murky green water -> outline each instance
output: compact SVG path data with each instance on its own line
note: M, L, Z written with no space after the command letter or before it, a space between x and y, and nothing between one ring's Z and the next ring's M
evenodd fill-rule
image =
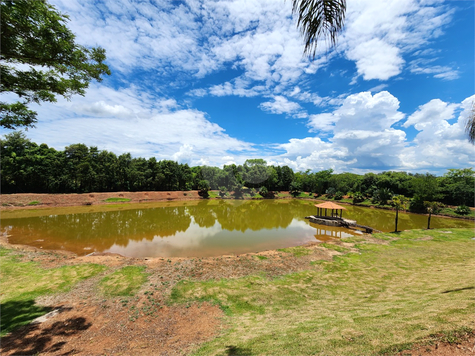
M316 213L315 202L294 200L267 200L255 201L213 200L209 201L174 202L132 205L132 204L12 211L3 212L1 218L1 233L8 235L11 243L25 244L46 249L62 249L85 255L94 252L110 252L132 257L141 257L216 256L224 254L239 254L300 245L309 242L346 237L357 234L352 230L312 224L303 218ZM360 224L370 226L383 231L393 231L395 212L385 210L348 206L344 206L349 210L343 212L343 217L355 220ZM399 212L399 230L427 227L427 216ZM432 217L431 227L436 228L461 227L473 227L473 221Z

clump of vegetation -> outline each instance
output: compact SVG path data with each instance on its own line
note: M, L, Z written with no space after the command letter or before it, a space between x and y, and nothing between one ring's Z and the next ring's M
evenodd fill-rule
M115 197L110 197L112 198L108 198L103 201L107 202L128 202L132 199L127 198Z
M226 187L225 186L221 186L219 189L219 194L221 198L223 198L227 196L228 195L228 191Z
M353 194L353 198L352 201L355 205L355 203L360 203L364 201L365 199L365 198L362 193L358 191Z
M290 194L294 197L295 197L299 196L302 191L302 186L299 181L295 181L291 182L289 189Z
M333 199L336 200L341 200L343 197L343 193L340 191L338 191L334 194Z
M31 206L38 205L41 203L39 201L32 201L27 204Z
M113 297L118 296L133 296L146 281L148 274L144 273L145 267L143 266L126 266L107 276L102 279L99 284L99 288L102 294Z
M469 207L465 205L459 205L454 211L456 214L461 215L466 215L470 214L471 211Z

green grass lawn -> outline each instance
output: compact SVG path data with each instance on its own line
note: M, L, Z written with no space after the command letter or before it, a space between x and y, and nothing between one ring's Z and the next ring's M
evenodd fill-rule
M109 297L124 296L134 296L138 290L147 279L147 275L144 271L146 267L144 266L126 266L103 278L99 283L99 288L102 294Z
M215 339L205 344L196 353L200 355L271 355L375 355L403 350L413 343L438 332L473 328L475 279L474 229L455 229L451 230L417 230L392 234L375 234L384 244L361 242L355 246L360 249L360 253L351 253L335 257L333 261L319 263L305 271L273 279L260 275L236 279L211 280L202 282L192 281L182 281L172 290L172 300L179 303L201 300L214 301L228 313L228 327Z

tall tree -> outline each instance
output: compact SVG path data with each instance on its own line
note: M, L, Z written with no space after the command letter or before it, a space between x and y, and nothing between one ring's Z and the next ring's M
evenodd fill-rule
M346 0L292 0L293 8L293 13L298 15L297 25L300 29L304 37L305 43L305 48L304 52L312 57L315 57L318 41L323 38L329 40L332 46L335 44L338 33L343 29L346 10Z
M37 113L27 107L30 103L56 102L56 95L60 95L68 99L75 94L83 95L91 80L101 81L101 75L110 74L110 70L104 62L106 58L104 49L97 47L90 49L75 43L75 36L67 27L68 16L61 13L45 0L1 0L1 37L0 74L2 79L0 85L0 93L14 93L22 100L14 103L0 102L0 126L10 129L14 129L23 126L29 127L33 126L37 120Z

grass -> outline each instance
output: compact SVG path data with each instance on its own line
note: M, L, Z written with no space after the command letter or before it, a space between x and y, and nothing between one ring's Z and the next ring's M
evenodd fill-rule
M474 218L475 216L475 210L470 210L470 213L466 215L462 215L458 214L455 213L454 209L446 207L440 210L439 214L454 217L459 217Z
M304 256L313 253L313 251L302 246L295 246L297 247L293 247L278 249L278 251L289 253L293 254L293 256L298 257Z
M215 339L205 344L196 353L200 355L225 355L230 353L256 355L268 354L373 355L407 349L414 343L435 333L445 332L450 337L452 329L473 328L475 264L473 229L416 230L392 234L381 234L380 242L390 238L387 244L359 243L360 254L353 253L335 257L333 261L319 263L319 269L300 272L273 279L262 276L249 276L244 278L203 282L183 281L174 287L171 297L174 302L185 303L195 300L211 300L227 309L230 327ZM294 253L299 250L293 248L283 251Z
M318 246L321 246L338 252L345 253L346 253L350 251L349 249L338 245L327 243L323 243Z
M102 279L99 284L99 289L102 294L109 297L124 296L131 296L135 295L142 285L142 284L146 282L148 274L144 273L146 266L126 266L107 276Z
M58 268L46 269L39 267L37 263L33 262L24 262L20 260L18 255L11 250L0 248L0 267L2 272L0 277L0 281L2 288L2 292L0 296L1 310L1 337L19 326L27 324L37 317L41 316L51 310L51 308L39 306L35 304L35 299L40 296L48 294L66 291L80 281L92 277L105 270L105 266L94 264L86 264L74 266L63 266Z
M108 198L103 201L107 202L128 202L132 199L127 198L115 197L110 197L112 198Z
M31 206L38 205L41 203L39 201L32 201L27 204Z
M211 198L215 198L220 197L219 192L220 191L213 191L209 190L208 193L208 197Z

